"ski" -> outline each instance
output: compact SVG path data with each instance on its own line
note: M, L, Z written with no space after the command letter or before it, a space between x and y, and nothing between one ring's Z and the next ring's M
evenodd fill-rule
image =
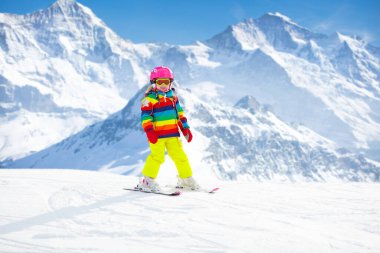
M124 190L140 192L147 193L157 194L161 195L170 196L177 196L181 194L181 192L180 191L168 192L157 192L145 191L135 187L136 188L123 188Z
M175 186L171 185L167 185L164 187L176 189L181 191L188 192L203 192L207 193L212 194L216 192L220 189L219 187L211 188L212 189L201 188L197 190L194 190L182 188Z
M214 193L220 189L221 188L215 187L217 188L214 188L207 192L210 193Z

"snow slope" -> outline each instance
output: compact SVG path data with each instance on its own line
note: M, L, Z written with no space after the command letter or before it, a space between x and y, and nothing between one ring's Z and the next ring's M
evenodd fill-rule
M2 170L0 172L0 252L21 252L25 253L38 252L70 253L79 252L218 252L316 252L374 253L380 251L380 184L354 183L346 184L318 183L281 184L277 183L233 183L209 181L200 177L200 182L204 185L221 186L221 190L213 195L202 193L187 192L178 197L170 197L123 191L122 187L135 185L138 178L98 172L67 170ZM172 183L173 178L160 178L161 183Z

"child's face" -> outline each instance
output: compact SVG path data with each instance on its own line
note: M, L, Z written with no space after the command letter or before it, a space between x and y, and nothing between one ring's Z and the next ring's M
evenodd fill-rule
M165 92L169 91L171 82L170 79L164 78L159 78L157 79L156 80L156 88L160 91Z

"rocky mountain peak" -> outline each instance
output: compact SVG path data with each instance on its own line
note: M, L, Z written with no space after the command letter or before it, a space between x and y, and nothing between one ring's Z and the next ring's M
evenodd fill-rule
M259 103L253 96L247 95L240 99L235 105L236 108L241 108L249 110L258 111L260 108L261 107Z

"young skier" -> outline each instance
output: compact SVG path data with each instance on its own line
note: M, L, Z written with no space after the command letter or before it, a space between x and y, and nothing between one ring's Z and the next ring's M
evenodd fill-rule
M165 150L167 150L169 156L173 160L178 171L178 178L177 187L195 190L199 190L199 186L192 176L192 171L187 156L182 147L179 130L179 128L189 143L192 139L192 134L181 106L171 87L174 77L172 72L168 67L160 66L154 68L150 75L150 81L152 85L147 91L141 105L141 122L148 139L151 152L147 159L144 167L142 171L143 176L140 180L138 186L141 190L157 192L162 191L155 179L157 176L160 166L164 162Z

